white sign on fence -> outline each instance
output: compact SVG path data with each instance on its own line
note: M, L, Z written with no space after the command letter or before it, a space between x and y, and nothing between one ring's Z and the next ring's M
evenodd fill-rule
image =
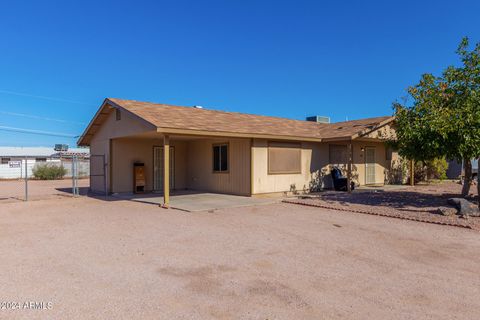
M10 161L8 162L9 168L21 168L22 162L23 161Z

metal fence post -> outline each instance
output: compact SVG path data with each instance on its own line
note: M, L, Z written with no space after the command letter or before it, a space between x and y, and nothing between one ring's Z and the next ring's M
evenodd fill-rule
M78 156L76 155L73 156L74 170L74 174L73 172L74 178L75 196L79 196L78 177L79 179L79 165Z
M74 157L72 154L71 165L71 169L72 185L72 196L75 196L76 195L75 190L75 183L74 166Z
M27 162L28 160L26 156L25 157L25 201L28 201L28 171Z

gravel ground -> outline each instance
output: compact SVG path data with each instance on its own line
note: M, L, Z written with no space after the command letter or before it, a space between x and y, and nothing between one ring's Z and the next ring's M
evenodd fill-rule
M51 199L71 195L72 181L71 179L64 179L60 180L28 180L28 188L29 200L38 200ZM23 201L25 198L25 180L0 180L0 205L5 203ZM81 194L86 194L89 186L89 179L79 179L78 182L79 190Z
M480 231L480 217L471 217L465 219L455 215L451 216L443 216L438 213L438 208L442 206L448 206L447 199L453 197L461 197L461 185L451 181L447 182L421 185L399 189L387 189L377 192L361 190L355 191L351 194L344 192L337 192L329 191L310 196L308 198L290 199L283 200L286 202L297 204L354 212L372 214L432 223L445 224L471 228ZM471 188L471 193L468 199L475 203L477 199L476 185Z
M22 303L26 301L53 302L50 310L0 310L0 319L290 319L478 319L480 307L480 234L471 230L286 204L280 204L219 210L214 212L186 213L128 201L105 201L84 197L27 202L7 203L0 206L0 268L2 275L0 282L0 300Z

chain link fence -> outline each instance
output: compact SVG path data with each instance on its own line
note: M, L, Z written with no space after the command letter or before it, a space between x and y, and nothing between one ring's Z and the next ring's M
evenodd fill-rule
M83 195L88 193L90 173L90 158L82 156L72 155L68 157L50 158L42 158L25 156L21 158L19 157L5 161L0 164L0 204L15 201L25 201L50 198L62 196L74 196Z

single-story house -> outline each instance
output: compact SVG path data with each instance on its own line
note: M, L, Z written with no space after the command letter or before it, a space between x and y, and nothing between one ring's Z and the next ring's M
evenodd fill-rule
M330 168L335 165L341 167L357 185L383 185L388 179L388 171L396 154L384 143L396 135L393 127L394 117L388 116L335 123L325 123L204 109L200 107L187 107L109 98L103 103L78 141L78 146L89 146L91 154L91 191L114 193L134 192L134 165L144 165L144 192L162 192L167 204L170 191L185 189L250 196L267 193L298 192L331 187Z

